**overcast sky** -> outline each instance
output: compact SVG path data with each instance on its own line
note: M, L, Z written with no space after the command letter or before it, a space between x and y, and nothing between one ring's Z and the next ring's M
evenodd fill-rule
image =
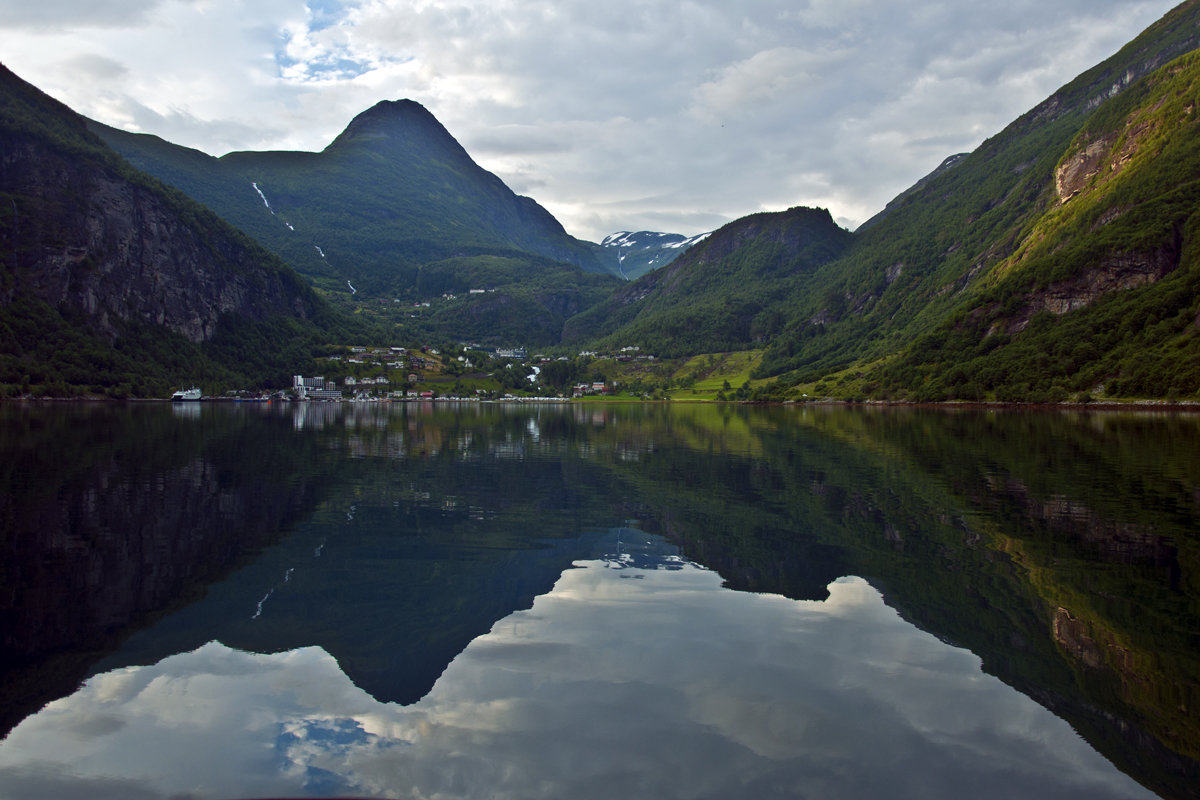
M425 105L480 164L552 211L574 236L597 241L613 231L645 229L694 234L754 212L807 204L829 208L840 223L852 229L951 154L972 149L1077 74L1107 57L1176 4L1173 0L490 0L0 0L0 60L21 77L87 116L126 130L146 132L219 156L232 150L323 149L356 114L384 99L410 98Z

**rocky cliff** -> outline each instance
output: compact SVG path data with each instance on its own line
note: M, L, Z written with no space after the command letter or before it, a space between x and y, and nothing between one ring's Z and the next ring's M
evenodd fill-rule
M0 154L0 186L9 202L1 241L7 256L0 303L11 303L18 297L31 295L52 306L83 318L94 331L111 340L116 337L123 321L161 325L195 343L211 339L223 315L232 314L262 321L275 314L307 318L316 299L302 282L274 258L206 212L147 181L132 180L108 162L85 157L37 136L18 134L6 136Z
M197 203L132 166L89 131L83 118L0 66L0 396L160 396L182 381L234 385L276 386L307 365L313 343L326 340L339 319L292 268Z

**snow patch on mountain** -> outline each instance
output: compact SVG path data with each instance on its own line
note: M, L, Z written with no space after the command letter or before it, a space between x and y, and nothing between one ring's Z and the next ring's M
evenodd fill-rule
M678 242L674 242L663 245L664 247L671 248L680 248L687 249L699 243L707 238L711 235L711 232L707 232Z
M637 234L627 231L619 231L608 236L601 242L601 246L606 247L629 247L633 246L637 243L634 238Z

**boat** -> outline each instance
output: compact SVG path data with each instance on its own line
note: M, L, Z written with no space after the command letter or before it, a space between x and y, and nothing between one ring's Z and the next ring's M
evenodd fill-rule
M197 387L190 387L192 388L177 390L170 399L174 402L191 401L200 401L202 398L202 391Z

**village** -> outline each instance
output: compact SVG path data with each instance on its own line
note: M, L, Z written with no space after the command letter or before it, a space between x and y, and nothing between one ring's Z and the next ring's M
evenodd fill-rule
M642 353L638 346L626 346L614 352L583 351L573 356L536 354L530 358L525 347L489 348L469 344L444 347L423 346L414 348L355 345L344 347L317 360L324 374L311 376L294 375L290 391L277 393L279 399L334 402L449 401L513 400L550 402L615 395L624 388L615 366L632 364L653 365L657 360L654 355Z

